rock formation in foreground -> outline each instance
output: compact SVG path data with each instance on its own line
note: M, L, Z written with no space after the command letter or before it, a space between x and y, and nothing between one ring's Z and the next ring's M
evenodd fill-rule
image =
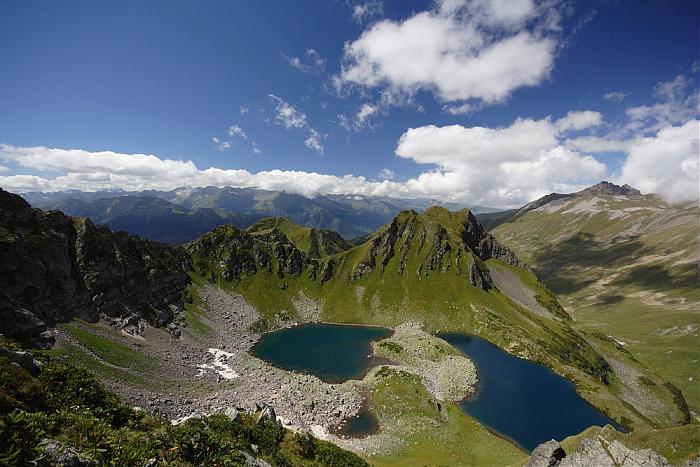
M146 240L121 232L113 232L105 226L96 226L86 219L72 218L57 211L43 212L32 208L20 197L0 189L0 333L34 346L45 347L52 345L52 336L48 327L77 318L93 321L102 315L112 318L118 326L137 329L144 321L157 326L168 324L183 307L191 260L185 250Z
M650 449L630 449L617 439L609 440L602 436L582 439L574 451L568 454L557 441L551 440L540 445L534 450L526 467L659 467L665 467L671 465L665 457ZM683 463L681 467L695 467L700 466L700 457Z

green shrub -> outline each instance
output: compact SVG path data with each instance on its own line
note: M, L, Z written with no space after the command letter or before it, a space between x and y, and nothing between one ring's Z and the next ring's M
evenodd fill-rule
M316 447L316 459L323 465L330 467L365 467L369 465L356 454L343 450L337 446L327 442L319 441Z
M403 347L399 344L394 342L389 341L379 342L379 346L385 348L391 352L394 353L400 353L404 351Z
M257 445L261 456L275 466L325 465L340 466L366 465L360 458L328 443L322 442L309 435L293 435L281 426L271 421L258 425L253 414L242 414L235 422L222 414L191 420L174 427L165 420L130 408L120 403L116 395L108 391L89 371L74 366L61 359L45 364L39 378L34 378L25 371L7 362L0 362L0 402L6 410L14 409L0 416L0 465L27 465L40 458L39 441L45 437L58 439L68 444L100 465L140 466L154 460L157 465L195 465L238 466L246 463L242 450L251 450L251 444ZM30 405L28 387L41 395L39 405ZM15 409L34 410L29 412Z
M42 410L45 405L45 395L42 386L36 382L32 376L23 368L13 364L10 360L4 357L0 357L0 415L5 415L16 409L31 411Z
M315 440L311 434L305 433L307 434L296 433L294 436L294 442L296 443L298 450L298 454L302 457L306 459L314 459L316 455L316 444Z
M14 466L29 465L40 456L40 451L37 446L44 433L38 424L34 423L28 413L16 410L8 414L0 417L0 465L7 466Z
M257 445L261 453L268 455L272 455L278 450L279 446L283 439L284 435L284 429L276 423L271 421L267 421L261 425L253 425L253 428L251 432L252 443Z

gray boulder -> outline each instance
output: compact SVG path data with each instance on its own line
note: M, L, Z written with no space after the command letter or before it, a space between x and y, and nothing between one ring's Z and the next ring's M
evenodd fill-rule
M562 459L566 457L566 453L557 441L551 440L539 445L532 453L530 460L527 465L527 467L550 467L557 466Z
M74 448L62 442L52 439L43 439L39 445L43 453L42 459L50 465L66 467L77 467L96 466L96 462L81 454Z
M240 417L240 413L237 409L232 407L229 407L225 409L224 413L231 421L235 421L239 419Z
M241 451L241 452L245 459L245 467L272 467L269 463L255 457L249 453L245 451Z
M583 439L573 453L567 455L558 442L552 440L538 446L532 453L527 467L657 467L666 467L670 464L662 455L650 449L633 450L627 447L621 442L617 440L610 441L601 436Z
M4 348L0 348L0 357L8 358L11 362L15 363L23 368L33 375L37 375L40 371L40 363L35 359L31 353L24 351L15 351Z
M279 423L275 412L274 408L268 405L266 405L262 408L256 424L261 425L268 421L271 421L275 423Z

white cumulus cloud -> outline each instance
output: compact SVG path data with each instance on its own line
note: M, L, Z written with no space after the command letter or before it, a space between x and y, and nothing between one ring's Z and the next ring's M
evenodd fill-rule
M420 12L402 21L382 20L368 27L357 40L346 43L341 70L335 81L336 87L356 86L387 89L393 93L412 95L419 90L432 90L442 101L453 102L474 100L492 103L501 101L520 87L537 85L547 78L553 66L557 40L545 25L545 21L551 17L545 7L530 0L481 0L469 2L462 0L444 0L436 2L434 10Z
M316 130L308 124L307 118L306 114L300 111L295 107L277 96L270 94L269 96L273 104L274 122L278 125L282 126L287 129L298 129L306 131L307 136L304 142L305 146L321 154L325 153L322 142L326 137L326 135Z
M304 142L305 146L309 148L314 150L322 155L324 152L324 148L322 144L322 141L326 136L311 128L308 129L309 133Z
M559 128L548 119L537 120L517 119L511 126L502 128L467 127L456 125L443 127L429 126L410 129L401 136L396 151L397 156L423 164L432 164L435 168L407 182L411 189L422 194L439 198L470 199L476 204L499 205L518 205L553 191L571 191L605 176L606 166L594 158L563 147L558 140Z
M246 139L248 138L246 134L239 125L233 125L229 127L228 131L228 135L234 138L238 137L244 139L248 140Z
M305 114L297 109L292 105L277 96L270 94L269 96L273 104L274 118L275 123L284 127L287 129L298 128L305 128L307 125L307 118Z
M315 49L311 48L306 50L304 58L294 56L290 57L283 53L282 56L289 65L303 72L313 72L320 73L325 69L326 61Z
M597 126L603 123L602 114L596 111L585 110L587 111L569 111L566 116L556 121L556 125L560 132L572 130L575 131Z
M363 103L357 110L354 116L350 117L343 115L338 115L340 126L349 131L353 130L358 132L365 128L372 127L371 119L377 115L380 111L380 107L381 106L369 103Z
M361 23L383 14L383 2L376 0L371 0L363 3L359 3L352 6L352 20L358 23Z
M657 101L655 104L630 107L626 109L626 113L630 120L626 130L633 131L638 131L650 133L669 126L681 124L690 120L698 115L700 102L700 92L693 85L693 81L683 75L679 75L669 82L658 82L654 89L654 95Z
M623 165L619 179L623 183L627 183L639 189L645 193L657 193L670 202L677 202L698 200L700 185L700 121L693 119L680 126L673 126L660 129L655 136L642 138L632 144L629 150L629 154Z
M624 100L627 96L627 94L623 92L619 91L612 91L603 95L603 99L614 102L620 102Z
M383 168L378 175L380 179L387 180L392 180L396 175L396 173L391 170L387 168Z

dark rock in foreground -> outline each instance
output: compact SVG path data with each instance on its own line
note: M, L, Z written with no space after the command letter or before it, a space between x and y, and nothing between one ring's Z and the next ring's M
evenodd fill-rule
M533 452L527 467L620 467L664 467L670 465L667 459L658 453L650 449L644 449L634 450L627 447L621 442L617 440L610 441L600 436L583 439L578 446L571 454L567 454L557 441L551 440L538 446ZM683 467L698 465L697 459L685 462Z
M139 321L144 320L156 326L167 324L184 305L185 290L188 283L187 271L191 268L189 257L183 249L141 239L123 232L113 232L105 226L96 226L88 220L72 218L57 211L43 212L32 208L20 197L0 189L0 333L21 340L26 344L46 348L54 342L48 327L77 318L93 321L103 315L111 318L122 327L136 326Z

